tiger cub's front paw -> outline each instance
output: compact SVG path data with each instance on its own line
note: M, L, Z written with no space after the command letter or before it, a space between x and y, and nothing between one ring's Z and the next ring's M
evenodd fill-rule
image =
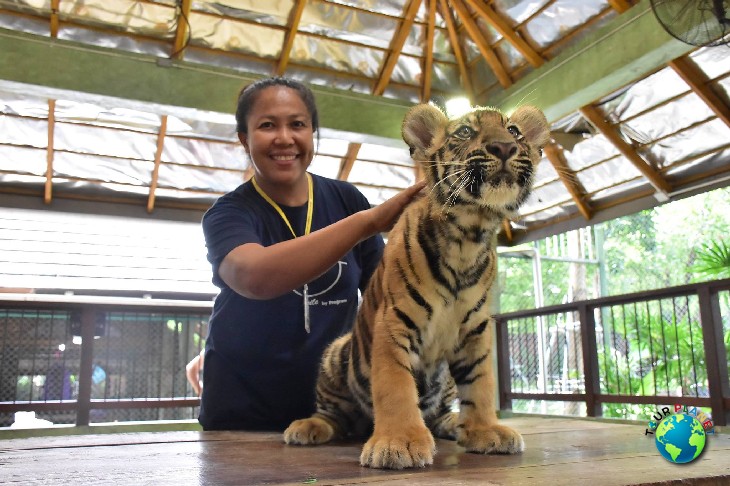
M318 417L309 417L311 418L297 420L291 423L288 428L284 431L284 440L287 444L310 445L319 444L327 442L333 438L335 434L334 427L326 421Z
M414 467L422 467L432 464L435 451L435 444L432 434L427 428L423 427L408 433L399 431L389 434L374 434L367 442L363 448L360 460L360 465L375 468L400 469Z
M469 452L480 453L484 454L495 453L512 454L524 451L524 442L522 436L512 428L496 424L490 426L474 427L461 429L457 439L458 444L462 446Z

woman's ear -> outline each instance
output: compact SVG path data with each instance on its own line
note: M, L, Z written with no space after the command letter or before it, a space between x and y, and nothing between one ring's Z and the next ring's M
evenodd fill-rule
M241 143L244 147L246 152L248 153L250 152L249 147L247 140L247 136L245 133L241 132L237 132L238 138Z

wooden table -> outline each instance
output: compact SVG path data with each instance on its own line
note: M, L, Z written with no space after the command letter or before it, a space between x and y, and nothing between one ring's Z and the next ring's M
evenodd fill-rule
M204 432L190 431L122 433L44 437L4 440L0 444L0 484L188 485L333 484L443 485L559 485L582 486L641 484L686 484L730 485L730 436L723 434L711 436L702 456L688 465L674 465L659 455L651 436L644 436L644 426L571 419L517 417L502 421L523 432L527 449L523 454L512 456L486 456L467 453L453 442L440 440L434 465L423 469L392 471L364 468L358 465L361 442L347 441L314 447L288 446L282 442L280 434L243 432Z

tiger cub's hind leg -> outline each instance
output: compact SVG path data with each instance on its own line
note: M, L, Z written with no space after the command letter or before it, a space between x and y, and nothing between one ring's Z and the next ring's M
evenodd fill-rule
M442 439L453 440L457 440L458 424L459 422L458 413L450 410L441 415L427 424L429 428L433 433L434 436Z
M453 406L457 396L457 388L451 376L447 371L445 379L444 388L441 395L439 407L436 415L426 421L427 426L432 432L435 437L450 440L457 440L459 417L459 413L454 411Z

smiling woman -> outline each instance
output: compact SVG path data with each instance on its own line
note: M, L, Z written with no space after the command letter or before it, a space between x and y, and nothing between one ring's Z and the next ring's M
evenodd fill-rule
M358 289L363 289L382 255L383 240L378 234L390 228L404 207L423 186L415 185L374 208L352 184L311 174L307 170L314 156L314 136L318 129L318 116L313 94L304 84L285 78L265 78L246 87L240 92L236 114L238 136L255 171L252 179L222 197L205 213L203 227L215 285L221 289L212 312L206 349L200 422L205 429L245 429L282 430L294 419L305 417L314 411L315 381L322 351L331 341L351 329L358 303Z

